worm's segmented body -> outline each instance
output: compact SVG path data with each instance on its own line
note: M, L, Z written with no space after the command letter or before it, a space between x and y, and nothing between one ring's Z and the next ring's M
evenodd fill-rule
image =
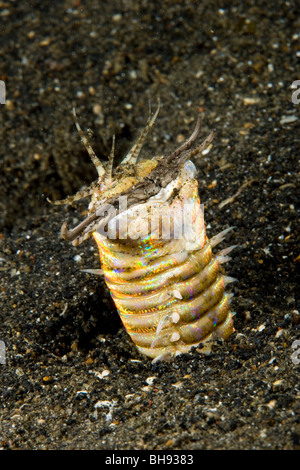
M62 227L62 236L77 245L92 234L98 245L103 275L126 330L141 353L155 360L166 359L189 350L200 343L204 343L203 351L210 350L211 341L217 337L228 339L233 330L233 323L229 305L230 294L226 294L225 285L234 279L223 275L220 265L229 259L227 255L234 246L213 255L212 248L220 242L231 228L222 232L209 241L206 235L203 213L198 193L198 184L195 178L195 165L189 160L209 145L213 137L212 132L199 147L191 148L199 134L201 122L199 118L194 132L186 142L167 157L157 157L137 163L138 156L146 136L157 116L158 110L150 120L136 143L112 176L113 149L105 169L95 155L76 121L78 131L97 169L100 178L88 189L55 204L70 203L84 196L92 195L88 217L74 229L69 231L65 222Z

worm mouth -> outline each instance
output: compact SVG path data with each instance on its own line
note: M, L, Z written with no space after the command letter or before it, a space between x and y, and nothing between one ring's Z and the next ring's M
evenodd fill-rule
M77 246L89 237L98 227L104 227L109 221L113 217L120 212L117 207L120 196L127 196L127 208L144 202L157 194L170 183L176 179L186 161L199 154L210 144L214 136L214 132L211 132L205 140L198 146L193 149L190 149L198 137L201 129L202 118L199 114L195 128L190 137L178 148L167 156L156 158L157 164L142 180L138 181L130 187L116 195L98 202L94 203L92 211L85 219L74 228L69 230L67 221L64 222L61 228L61 237ZM111 205L115 210L113 215L109 211ZM71 197L70 199L71 203L75 199ZM92 184L93 189L96 184ZM109 215L104 215L106 211ZM67 201L60 201L64 203Z

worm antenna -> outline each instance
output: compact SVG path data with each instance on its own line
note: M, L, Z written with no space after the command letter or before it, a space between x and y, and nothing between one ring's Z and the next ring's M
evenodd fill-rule
M148 121L140 136L137 141L126 156L121 163L122 165L126 163L133 165L136 163L139 156L141 150L145 142L147 136L150 130L153 126L158 115L160 108L160 100L158 97L158 105L157 109L155 113L152 117L150 116L149 115Z
M94 151L83 132L79 124L76 114L75 108L72 109L75 124L78 132L80 136L82 142L90 156L91 159L95 167L100 178L105 174L105 170L101 162L97 156Z

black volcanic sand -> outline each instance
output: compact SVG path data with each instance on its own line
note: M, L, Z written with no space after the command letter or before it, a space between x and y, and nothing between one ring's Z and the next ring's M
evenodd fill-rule
M300 368L299 333L299 238L297 223L300 102L290 85L300 77L300 15L295 2L246 2L172 1L161 1L48 1L0 2L1 65L0 78L6 85L6 105L0 105L0 149L1 153L0 198L1 237L0 242L1 296L0 339L6 350L6 362L0 365L0 447L4 449L187 449L299 449L299 376ZM76 248L59 238L60 225L67 219L71 227L84 218L88 202L84 200L70 207L49 205L46 198L60 199L96 179L96 173L75 129L71 109L75 105L82 128L92 130L91 141L98 155L105 160L110 151L112 135L116 133L116 154L124 156L147 121L149 98L154 110L158 95L163 106L142 156L170 153L194 128L198 108L203 108L203 137L214 128L216 133L211 151L197 160L200 198L204 204L209 237L230 226L236 227L221 247L238 244L225 270L239 281L232 286L236 330L227 343L216 343L210 356L202 356L200 347L167 363L154 364L139 355L123 328L102 278L85 273L81 269L99 267L97 248L92 239Z

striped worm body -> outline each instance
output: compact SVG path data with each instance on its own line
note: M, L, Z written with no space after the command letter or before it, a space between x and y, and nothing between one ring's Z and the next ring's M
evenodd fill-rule
M74 111L76 127L98 171L98 180L87 189L54 204L70 203L86 196L92 196L87 218L72 230L68 230L66 221L62 227L62 236L76 246L92 235L98 245L102 269L105 280L126 330L141 353L155 360L163 360L187 351L203 342L203 353L210 350L212 340L218 337L228 339L234 329L229 305L230 297L225 291L226 284L234 280L224 275L220 266L229 259L228 255L233 246L213 255L212 248L222 241L231 227L209 240L206 234L203 212L198 193L198 185L195 175L196 169L190 158L201 153L212 142L213 132L199 145L193 148L201 127L200 116L191 137L176 150L166 157L158 157L138 162L138 158L146 136L153 125L159 109L148 121L140 137L116 170L112 172L114 152L114 143L106 168L95 155L79 125Z

